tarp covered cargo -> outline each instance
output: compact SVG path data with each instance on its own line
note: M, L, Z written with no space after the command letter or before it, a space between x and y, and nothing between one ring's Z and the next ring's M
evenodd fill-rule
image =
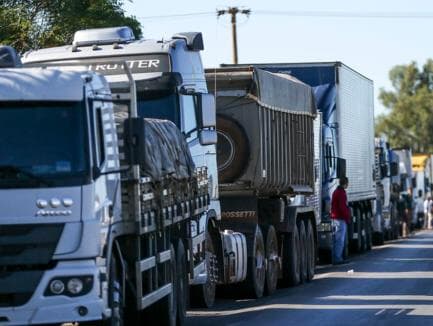
M206 76L209 90L216 95L217 112L218 150L217 157L221 192L230 191L252 191L262 194L277 194L297 192L312 192L314 187L314 179L313 166L314 162L313 121L316 111L312 90L309 86L286 74L273 73L251 67L245 68L232 67L206 70Z

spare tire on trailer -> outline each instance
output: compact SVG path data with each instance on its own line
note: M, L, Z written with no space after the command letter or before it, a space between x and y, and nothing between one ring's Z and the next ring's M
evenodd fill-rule
M248 163L250 150L249 149L249 145L248 138L243 128L235 121L225 116L217 115L217 132L218 136L217 149L217 158L219 182L222 183L229 183L235 181L244 171Z

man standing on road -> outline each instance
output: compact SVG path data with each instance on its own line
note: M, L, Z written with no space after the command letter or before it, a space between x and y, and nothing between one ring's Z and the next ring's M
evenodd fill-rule
M350 210L348 206L347 195L345 189L347 189L349 181L347 177L342 177L339 181L339 185L332 195L331 208L331 217L335 226L333 241L333 264L341 264L346 262L343 259L343 253L344 249L347 226L350 222Z

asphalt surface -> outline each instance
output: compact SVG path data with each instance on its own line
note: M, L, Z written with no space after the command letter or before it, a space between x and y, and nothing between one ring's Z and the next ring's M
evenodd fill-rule
M352 258L349 264L337 266L319 266L314 281L296 287L279 290L271 296L255 300L241 298L236 290L225 294L225 298L218 298L214 308L206 310L192 310L188 312L187 325L249 325L392 325L416 325L433 324L433 231L421 231L407 238L386 243L384 246L374 247L372 251Z

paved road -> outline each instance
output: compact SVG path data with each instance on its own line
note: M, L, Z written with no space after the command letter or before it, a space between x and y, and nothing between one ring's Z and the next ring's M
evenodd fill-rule
M388 243L380 247L376 247L369 253L353 258L349 264L336 267L328 266L319 268L315 279L311 282L297 287L279 290L271 297L267 297L256 300L234 299L218 299L216 305L210 310L190 310L187 325L249 325L377 325L416 325L433 324L433 231L422 231L408 238Z

